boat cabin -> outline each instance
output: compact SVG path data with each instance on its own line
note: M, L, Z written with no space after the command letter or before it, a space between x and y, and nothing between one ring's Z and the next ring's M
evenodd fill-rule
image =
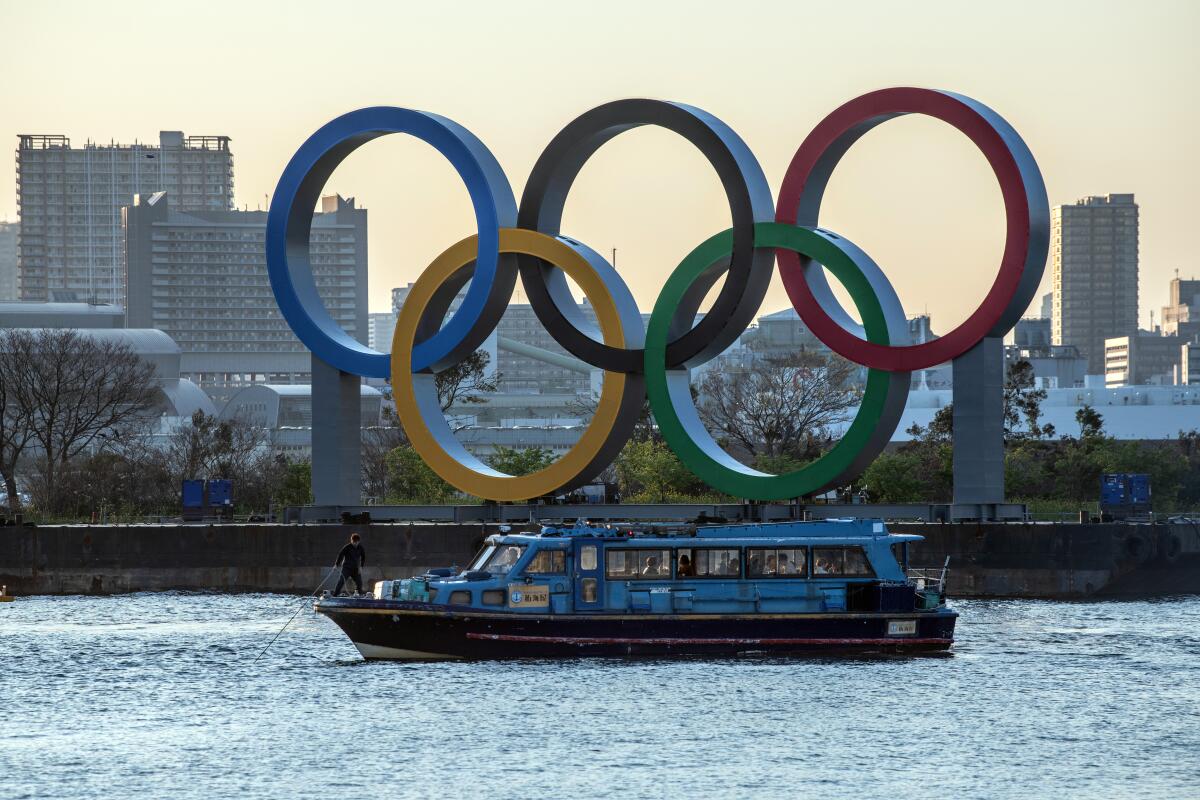
M921 540L922 536L889 534L881 520L828 520L824 521L700 527L690 531L636 532L621 528L579 525L573 528L546 527L539 533L492 534L466 571L439 570L414 580L397 599L417 599L459 611L475 610L538 614L675 614L891 612L931 609L943 604L938 592L925 592L906 576L908 543Z

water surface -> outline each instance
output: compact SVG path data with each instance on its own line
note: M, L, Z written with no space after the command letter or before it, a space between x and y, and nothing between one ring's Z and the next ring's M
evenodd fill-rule
M1200 797L1200 598L1092 603L961 601L958 643L949 657L540 661L418 664L363 661L332 622L304 610L257 665L253 658L301 603L295 596L166 594L108 597L26 598L0 607L0 798L33 798L486 797L848 797L941 798Z

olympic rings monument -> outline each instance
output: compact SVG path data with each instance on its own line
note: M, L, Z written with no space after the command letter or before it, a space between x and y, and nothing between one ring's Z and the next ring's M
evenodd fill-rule
M519 206L501 166L480 139L447 117L403 108L374 106L346 113L317 130L287 163L269 208L266 238L269 278L282 315L312 354L313 410L313 493L318 507L354 508L361 502L359 377L390 378L400 422L416 451L438 475L464 493L494 501L519 501L557 495L588 482L611 463L630 436L646 397L666 442L688 468L716 490L749 501L790 501L848 484L882 452L898 425L910 387L910 372L953 361L954 501L943 518L1000 519L1018 512L1004 501L1003 396L1003 338L1027 308L1042 278L1049 242L1049 208L1041 172L1022 138L1000 115L978 101L949 91L892 87L854 98L825 117L799 145L774 201L761 166L740 136L712 114L686 104L644 99L617 100L583 113L555 135L534 165ZM944 121L966 135L987 158L1002 191L1007 229L998 272L984 300L961 325L934 341L911 344L904 310L884 271L851 240L818 226L822 199L833 170L853 143L877 125L904 114L922 114ZM359 146L389 133L405 133L432 145L455 168L469 192L479 232L449 247L419 276L399 313L390 355L374 351L339 328L318 296L308 256L312 211L333 169ZM818 460L788 474L765 474L733 460L702 425L689 389L689 370L728 349L756 317L776 262L791 303L812 333L840 355L869 369L858 413L841 440ZM626 282L599 253L560 230L566 198L582 166L603 144L623 132L647 124L677 133L703 153L718 175L730 208L732 226L697 245L670 274L645 326ZM548 468L523 476L508 476L480 461L455 439L439 407L433 375L473 353L496 327L519 279L541 324L569 353L606 373L595 414L576 445ZM829 270L848 292L863 323L857 324L834 297L824 271ZM583 319L564 276L574 279L595 309L598 329ZM697 322L700 303L723 275L725 280L710 310ZM451 302L469 280L462 302L448 319Z

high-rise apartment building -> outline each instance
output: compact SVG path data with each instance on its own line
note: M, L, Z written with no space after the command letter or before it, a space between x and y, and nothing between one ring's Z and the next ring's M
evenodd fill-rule
M220 405L238 389L251 384L309 384L311 379L310 354L281 316L268 279L264 245L267 212L215 210L186 212L172 209L170 194L158 193L147 198L139 197L125 212L129 292L127 304L128 326L164 330L178 343L182 352L181 375L197 383ZM355 207L353 199L326 196L312 223L310 259L317 288L332 318L352 337L367 343L367 211Z
M390 352L397 319L396 312L374 312L369 314L368 321L368 346L380 352Z
M18 299L17 286L17 258L19 231L19 223L0 222L0 301L10 301Z
M126 289L121 209L131 204L134 196L166 191L180 211L225 211L233 208L233 163L228 136L185 136L180 131L163 131L158 145L87 144L74 148L67 137L55 135L21 135L16 156L18 203L22 224L18 260L19 295L22 300L75 300L123 304Z
M1098 375L1105 372L1105 339L1136 335L1138 318L1138 208L1132 193L1085 197L1072 205L1057 206L1053 208L1051 251L1053 278L1052 340L1055 345L1074 345L1088 361L1088 373Z

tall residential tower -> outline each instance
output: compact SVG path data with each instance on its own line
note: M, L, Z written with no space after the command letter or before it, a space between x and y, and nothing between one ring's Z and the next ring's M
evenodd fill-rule
M1133 336L1138 328L1138 207L1132 194L1110 194L1083 198L1074 204L1054 207L1052 215L1052 249L1053 289L1052 340L1054 345L1074 345L1088 361L1088 374L1103 375L1105 368L1105 338Z
M162 329L180 346L182 376L195 381L219 406L241 388L254 384L308 384L311 380L311 356L281 315L268 278L264 243L267 211L177 211L168 192L139 198L125 211L129 284L127 311L129 327ZM331 316L351 337L367 343L367 210L356 208L353 199L327 195L312 220L310 258L317 290Z
M123 304L125 287L121 208L132 204L135 194L149 195L158 191L168 191L176 208L183 211L225 211L233 208L233 163L227 136L187 136L178 131L163 131L158 145L87 144L74 148L67 137L55 135L21 135L16 155L18 200L21 222L18 268L19 295L22 300L71 300Z

